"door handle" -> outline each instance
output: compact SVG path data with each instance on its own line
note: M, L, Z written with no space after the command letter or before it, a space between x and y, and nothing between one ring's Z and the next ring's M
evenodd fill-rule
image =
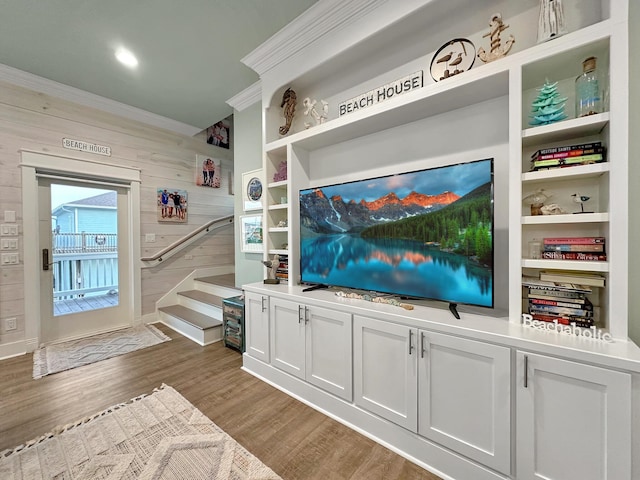
M46 249L42 249L42 267L43 271L48 271L50 266L59 262L49 262L49 249L45 248Z
M412 355L413 348L412 341L413 332L410 328L409 335L409 355Z
M265 302L266 298L263 296L261 296L261 311L264 312L266 311Z
M303 314L302 313L303 306L301 305L299 305L298 308L298 321L299 325L301 323Z

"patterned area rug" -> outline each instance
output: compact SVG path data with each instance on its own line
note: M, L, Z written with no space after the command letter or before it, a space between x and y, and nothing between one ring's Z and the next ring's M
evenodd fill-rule
M203 480L207 479L254 480L281 479L275 473L235 441L171 387L163 385L150 395L138 397L125 404L117 405L91 417L65 427L20 446L0 453L0 479L13 480L31 478L77 480L130 480L135 479L152 480Z
M57 344L48 345L34 352L34 361L33 378L36 379L51 374L85 365L155 345L172 339L150 324L133 327Z

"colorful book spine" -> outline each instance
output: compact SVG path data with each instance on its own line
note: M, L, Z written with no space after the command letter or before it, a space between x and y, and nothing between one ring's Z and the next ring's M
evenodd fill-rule
M554 300L567 301L571 301L577 303L583 303L586 296L585 293L560 290L548 290L530 287L529 286L528 292L528 296L532 298L546 298Z
M579 149L547 154L543 154L532 157L532 161L555 159L584 156L594 154L605 154L604 148L600 147L595 148Z
M534 168L577 164L594 163L600 162L604 160L604 156L600 153L601 154L594 154L571 157L550 159L544 160L535 160L531 162Z
M540 155L556 153L569 151L583 149L597 148L602 146L602 142L591 142L593 143L577 144L578 145L562 146L552 147L539 150L532 155L532 157Z
M605 244L543 244L543 251L550 252L572 252L595 253L605 253Z
M593 312L578 308L559 307L546 305L530 305L530 313L550 314L563 316L568 315L579 317L593 317Z
M543 245L568 244L588 245L591 244L605 244L606 242L605 237L547 237L543 238Z
M590 261L607 261L607 255L604 253L574 252L573 252L544 251L541 255L542 259L565 260Z
M557 307L563 307L577 309L581 309L587 311L593 311L593 306L591 302L587 300L585 303L574 303L570 301L561 301L545 299L531 298L529 301L530 305L534 306L541 305L545 305Z
M559 324L566 325L570 325L573 323L578 327L584 328L588 328L595 324L593 318L579 318L568 316L547 315L537 314L531 314L534 320L542 321L552 323L556 320Z

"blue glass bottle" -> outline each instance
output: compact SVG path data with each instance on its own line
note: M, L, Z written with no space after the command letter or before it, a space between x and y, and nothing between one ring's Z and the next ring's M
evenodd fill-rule
M602 107L601 96L596 68L596 57L589 57L583 61L583 74L577 77L575 81L576 97L576 117L581 117L602 112Z

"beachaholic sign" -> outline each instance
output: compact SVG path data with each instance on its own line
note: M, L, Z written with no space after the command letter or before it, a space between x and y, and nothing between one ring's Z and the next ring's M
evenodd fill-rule
M533 319L532 315L526 314L522 314L522 323L524 327L539 330L548 333L566 335L576 336L583 339L593 341L599 341L607 343L614 343L612 336L607 332L594 326L587 328L578 327L574 322L567 325L559 323L557 319L552 322L541 321Z
M111 149L109 146L105 146L86 142L84 141L66 138L63 138L62 141L63 147L69 149L86 152L106 156L111 156Z
M345 101L339 104L339 116L357 111L385 101L398 96L423 87L423 71L419 71L412 74Z

